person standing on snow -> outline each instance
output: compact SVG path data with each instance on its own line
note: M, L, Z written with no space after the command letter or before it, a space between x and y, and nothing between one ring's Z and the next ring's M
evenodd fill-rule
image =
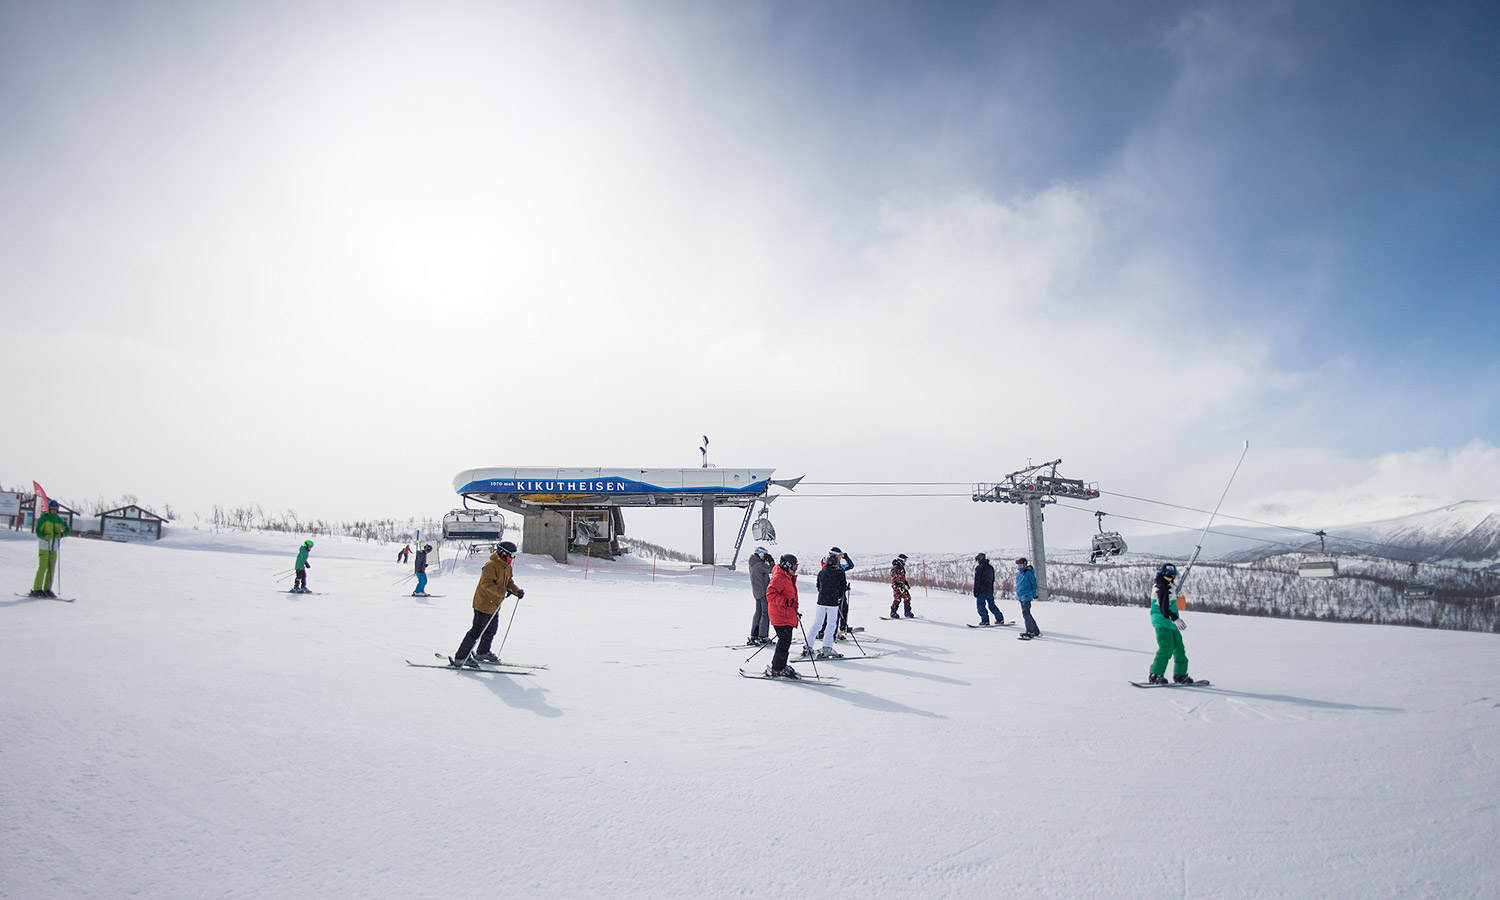
M808 633L822 632L823 647L817 654L817 658L842 658L842 654L833 649L833 642L837 627L837 620L841 601L848 592L848 582L840 563L839 555L831 552L816 579L818 597L815 617ZM815 655L812 644L809 639L804 645L802 658L811 658Z
M314 543L311 539L305 541L299 549L294 566L295 570L294 585L290 592L305 593L310 592L306 583L306 569L311 567L308 558Z
M749 637L747 644L751 646L763 645L770 642L770 625L767 608L767 590L776 564L764 546L757 546L747 562L750 585L755 605Z
M1016 594L1023 614L1025 631L1021 637L1029 638L1041 635L1029 607L1038 595L1036 575L1026 558L1017 558Z
M513 558L517 549L513 542L503 541L497 546L483 569L472 600L473 620L471 627L462 640L457 653L448 660L451 666L478 668L480 662L499 663L499 658L490 650L497 628L498 612L505 598L513 594L519 601L525 593L513 580ZM477 650L471 658L470 651L475 648L477 640Z
M996 625L1005 625L1003 616L994 602L994 587L995 573L993 565L989 562L985 553L981 552L975 557L974 584L973 591L979 616L983 625L989 625L989 614L993 614Z
M852 569L854 565L851 558L837 547L833 547L830 552L837 555L839 559L838 568L846 575L844 592L839 604L839 613L837 619L837 636L843 637L850 631L849 618L849 589L847 581L847 572Z
M1194 684L1194 680L1188 674L1188 661L1181 633L1186 627L1178 614L1172 595L1172 587L1178 572L1173 564L1167 563L1160 568L1154 581L1155 599L1151 607L1151 619L1156 632L1158 649L1150 669L1148 682L1152 684L1167 684L1164 675L1168 659L1173 660L1173 683Z
M893 619L898 617L898 605L904 602L906 618L912 618L910 586L907 580L905 565L908 558L906 554L900 554L891 561L890 579L893 590L893 599L890 616Z
M415 555L414 565L417 578L417 584L412 596L427 597L426 589L427 579L426 572L428 555L432 549L431 544L426 544Z
M776 634L776 647L771 665L765 670L766 677L798 679L799 675L788 663L789 652L793 630L800 622L796 578L798 562L794 555L784 554L771 574L766 594L768 619Z
M410 556L412 551L409 544L402 548L398 553L398 563L405 563Z
M57 500L48 500L46 513L38 517L33 530L39 541L39 565L29 597L57 599L52 590L53 581L57 566L58 553L61 538L70 535L70 528L58 513L60 506Z

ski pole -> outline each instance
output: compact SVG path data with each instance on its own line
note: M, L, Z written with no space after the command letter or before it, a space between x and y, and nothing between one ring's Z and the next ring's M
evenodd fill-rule
M744 662L747 663L765 649L768 644L763 643L751 654L751 656L746 658Z
M855 636L855 632L851 629L846 632L850 640L854 642L861 655L865 655L865 652Z
M512 615L508 623L506 632L502 638L500 647L496 654L497 658L503 658L501 655L516 614L521 598L517 597L516 604L513 605ZM495 614L498 615L498 606Z
M412 573L395 582L391 583L394 585L398 585L411 579L415 578L415 573Z
M813 646L809 640L799 614L798 626L804 638L804 645L810 648ZM811 664L815 678L819 677L817 671L815 659L815 653L809 657L809 663Z
M1241 455L1205 527L1200 535L1198 543L1175 586L1176 598L1181 598L1183 594L1183 588L1192 567L1201 553L1202 543L1227 494L1248 451L1248 440L1244 441Z

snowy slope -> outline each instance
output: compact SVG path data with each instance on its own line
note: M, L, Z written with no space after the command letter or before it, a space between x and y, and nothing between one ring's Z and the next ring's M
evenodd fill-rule
M67 541L62 586L78 603L0 599L0 897L34 900L86 897L212 898L705 897L953 898L1034 897L1491 897L1499 880L1500 640L1490 635L1192 614L1186 638L1195 673L1215 688L1137 690L1154 646L1145 610L1046 604L1036 610L1045 639L1020 643L1011 629L971 630L972 601L958 594L915 597L920 620L884 623L875 616L889 597L880 586L856 583L855 616L892 656L838 665L838 688L748 681L735 673L749 652L721 648L745 637L751 605L744 575L591 564L590 570L525 556L517 577L526 590L503 655L552 667L527 678L406 667L454 647L467 625L477 563L434 578L426 602L404 596L392 547L319 538L310 580L320 597L280 594L273 575L290 567L295 537L178 533L156 546ZM0 576L24 593L34 570L34 542L0 537Z

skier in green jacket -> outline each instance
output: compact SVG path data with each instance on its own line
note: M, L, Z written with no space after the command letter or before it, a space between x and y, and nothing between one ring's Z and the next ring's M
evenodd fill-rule
M46 512L37 519L34 531L39 540L39 565L32 590L28 596L36 597L57 598L52 589L60 539L70 534L70 529L66 522L58 515L59 503L55 500L49 500Z
M311 567L307 557L315 543L311 540L306 540L299 549L294 566L295 570L294 585L290 592L303 593L310 592L306 583L306 569Z
M1187 627L1178 614L1172 594L1172 586L1177 576L1176 566L1168 562L1159 569L1154 583L1155 596L1151 606L1151 619L1156 631L1158 650L1149 671L1149 684L1166 684L1165 672L1168 660L1173 660L1174 675L1172 681L1179 684L1195 684L1194 680L1188 673L1188 661L1181 633Z

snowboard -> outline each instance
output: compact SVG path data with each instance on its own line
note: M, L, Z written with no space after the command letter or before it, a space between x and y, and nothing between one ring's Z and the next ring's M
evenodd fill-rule
M1007 627L1011 627L1015 626L1016 622L1006 622L1002 623L972 624L967 624L967 627L974 628L984 628Z
M893 617L881 616L880 619L886 621L893 621L911 619L921 620L927 618L924 616L914 616L910 617L902 616Z
M1190 684L1181 684L1173 682L1154 684L1147 682L1128 682L1134 686L1140 688L1177 687L1181 688L1205 686L1211 685L1208 680L1196 680Z

